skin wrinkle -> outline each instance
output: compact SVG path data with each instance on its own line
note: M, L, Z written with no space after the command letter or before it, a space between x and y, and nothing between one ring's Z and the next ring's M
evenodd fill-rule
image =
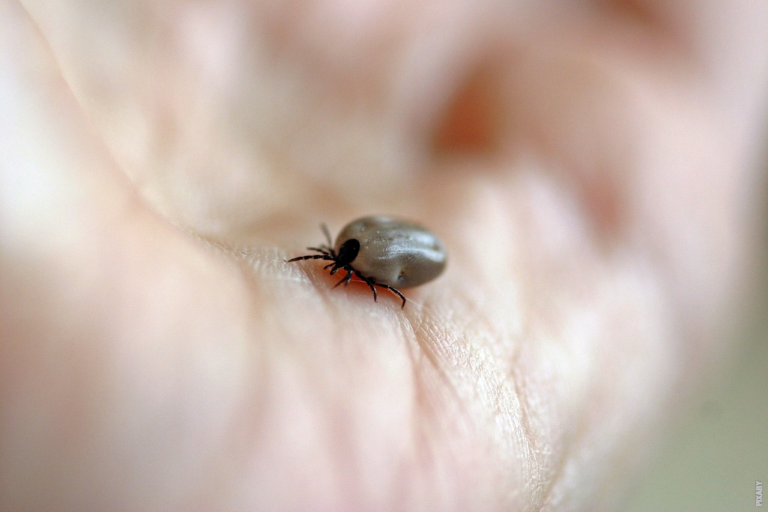
M414 446L423 464L428 460L434 460L435 455L440 452L435 450L434 445L430 440L431 436L427 434L426 425L433 424L441 407L439 403L444 401L446 397L453 400L460 410L464 410L455 387L448 376L447 369L432 347L440 347L438 332L426 327L426 321L423 315L419 315L418 327L414 327L413 315L407 313L402 324L411 335L415 344L421 350L414 353L411 342L407 344L409 356L416 389L414 404L414 423L413 427L414 439L418 441ZM434 371L437 376L437 380L442 388L440 394L442 399L428 397L434 395L435 391L430 393L426 392L426 370ZM428 368L423 368L421 362L427 360ZM420 308L419 313L423 312L425 308Z
M523 476L528 482L535 481L536 470L532 469L538 465L534 458L534 447L533 434L528 419L529 413L520 392L519 384L514 377L511 381L500 379L494 383L492 389L506 388L511 382L514 400L509 409L498 399L500 394L495 391L484 391L489 397L489 417L500 435L503 432L516 432L516 438L523 441L524 455L511 453L512 459L516 457L523 462L528 474ZM476 325L478 330L491 333L497 332L493 325L488 318L482 305L477 305L472 308L465 306L462 310L467 312L463 316L466 320L465 325ZM478 377L487 375L491 381L499 371L497 367L501 361L493 357L482 358L480 365L474 370L465 360L465 370L469 370ZM491 351L493 346L499 346L498 340L494 341L496 335L491 334L484 345L484 350ZM521 430L517 428L515 417L519 417ZM514 374L514 367L509 367L507 375ZM495 445L502 439L490 441ZM494 450L502 454L504 450ZM465 406L464 411L470 411Z
M540 502L543 508L544 504L551 502L551 498L552 494L560 482L563 478L563 473L571 455L576 441L582 433L586 431L586 427L589 423L587 417L583 417L581 421L577 422L577 427L572 437L570 442L563 443L563 448L558 458L556 459L554 468L551 469L552 473L548 483L544 488Z
M515 389L521 403L521 410L524 415L524 422L526 437L529 441L530 459L533 465L540 467L545 467L544 462L539 460L540 451L535 448L543 442L549 444L549 440L539 438L531 426L530 414L530 393L533 391L523 392L530 387L523 384L525 377L520 375L521 371L519 367L520 355L515 358L517 362L512 364L510 373L512 381L515 385ZM551 494L562 477L562 471L569 458L572 449L576 442L578 434L577 432L560 443L561 447L557 456L548 461L555 464L549 468L547 476L542 478L533 488L537 486L541 488L536 501L542 508L548 501ZM577 430L587 424L586 419L577 423ZM545 391L539 390L539 394Z
M492 368L485 368L493 363L489 360L485 363L480 363L484 365L474 369L468 364L470 360L463 359L464 363L460 358L459 364L463 369L462 373L470 369L474 374L481 375L485 373L493 375L495 373ZM460 395L455 397L457 401L461 415L470 420L470 423L475 423L471 420L472 416L466 399L463 400L459 398ZM501 413L501 417L507 416L511 411L506 409L498 400L492 399L491 401L496 403L496 407L497 414L490 410L491 417L499 418L499 412ZM530 447L530 431L525 429L524 429L523 434L529 453L531 452ZM442 368L445 363L441 363L439 359L435 364L437 368ZM463 378L461 382L461 387L464 388L466 384L465 380ZM464 316L464 318L472 318L475 316L470 313L469 315ZM469 324L473 322L469 319L466 323ZM504 385L502 382L496 385ZM454 389L453 384L449 388ZM512 422L508 426L513 427ZM519 396L517 402L520 403ZM460 378L458 374L456 378Z
M439 451L431 439L429 426L434 424L439 415L441 400L434 397L434 392L427 392L427 372L433 372L437 377L437 383L456 399L456 390L448 379L443 365L438 361L432 348L434 344L425 341L434 338L425 327L423 316L419 315L420 321L417 328L413 328L413 315L406 315L401 324L408 335L405 340L408 352L415 390L412 411L413 424L412 429L413 448L419 461L427 468L428 461L434 462ZM428 364L427 368L422 367L425 360ZM413 351L414 347L419 347L420 351Z
M431 437L427 429L428 421L434 414L433 400L429 400L429 395L425 390L426 383L420 377L419 369L421 360L413 350L414 345L419 346L414 332L411 339L406 344L409 356L412 361L411 374L415 386L414 397L411 409L411 428L413 443L414 455L417 462L427 469L427 461L434 453L434 449L431 443ZM427 352L422 352L423 358L428 358ZM403 478L403 493L407 487ZM403 504L398 502L401 509Z
M436 396L433 386L427 386L427 372L433 372L437 377L437 385L448 391L448 395L457 398L456 389L448 378L444 368L438 361L433 348L433 344L425 340L432 338L427 330L422 331L423 320L417 330L413 329L408 316L414 343L407 343L414 382L416 387L413 405L413 423L412 428L414 443L414 449L418 460L426 469L436 463L440 452L439 446L433 440L434 436L429 434L442 435L446 434L444 428L439 428L435 423L439 421L442 404L446 399ZM419 331L426 334L422 337L418 336ZM427 368L423 367L423 361L427 361ZM415 351L413 347L418 347L421 351ZM453 459L452 452L448 455Z
M539 501L542 511L546 504L551 502L551 498L554 490L558 488L560 483L563 478L565 467L569 460L576 442L581 433L586 432L586 426L589 424L587 416L577 423L577 427L573 435L570 443L568 442L563 443L563 448L559 457L556 458L554 467L551 470L551 475L547 483L544 487Z
M534 443L533 438L533 432L530 425L529 416L529 412L527 408L526 403L520 391L521 389L518 374L515 370L514 364L511 364L509 370L508 376L513 388L514 394L517 398L517 403L519 406L520 423L522 427L522 433L521 437L524 441L526 450L530 461L533 457L534 452L533 447ZM535 484L530 494L535 495ZM534 471L530 471L529 479L533 477Z
M585 416L578 421L570 436L562 442L562 446L558 457L554 458L554 466L550 468L548 478L542 483L544 484L538 502L543 509L546 503L550 502L553 490L557 488L562 477L564 468L570 457L575 446L577 445L580 433L585 431L586 427L589 423L588 417ZM528 403L529 397L525 393L522 400L524 404ZM536 437L531 431L530 435L531 439L536 439ZM518 381L514 377L513 381ZM532 453L537 453L534 449Z

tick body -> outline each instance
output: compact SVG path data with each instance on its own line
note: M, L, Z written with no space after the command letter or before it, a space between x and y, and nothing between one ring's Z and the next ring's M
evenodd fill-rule
M377 302L377 287L385 288L402 298L402 308L406 303L406 299L398 289L410 288L424 284L438 277L444 270L447 259L445 247L437 236L422 226L400 219L382 216L368 216L356 220L343 227L334 244L326 227L321 226L329 244L307 249L320 254L301 256L286 261L291 262L310 259L318 259L330 261L326 266L332 275L341 269L347 273L335 286L342 284L348 285L354 274L370 287Z

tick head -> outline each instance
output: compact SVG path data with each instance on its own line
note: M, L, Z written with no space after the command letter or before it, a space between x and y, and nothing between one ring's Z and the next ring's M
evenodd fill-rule
M339 249L336 261L339 266L347 265L354 261L358 254L360 249L360 242L356 239L349 239L342 244Z

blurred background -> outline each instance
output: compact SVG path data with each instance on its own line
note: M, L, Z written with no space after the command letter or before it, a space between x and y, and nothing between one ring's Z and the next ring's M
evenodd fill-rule
M755 480L765 483L768 478L768 276L768 214L763 225L763 244L762 265L757 273L752 298L745 298L742 315L732 333L741 338L737 351L714 376L702 385L702 389L674 421L674 426L654 455L655 459L635 485L623 510L630 512L661 511L718 511L755 510Z

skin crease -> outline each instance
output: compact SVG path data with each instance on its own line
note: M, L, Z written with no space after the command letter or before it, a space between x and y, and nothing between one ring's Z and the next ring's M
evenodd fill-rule
M610 510L673 410L729 345L723 329L748 267L757 178L755 165L764 113L767 4L759 0L723 2L668 1L407 3L403 2L1 2L0 16L0 509L10 510ZM452 260L443 277L409 293L405 311L386 293L375 304L361 283L337 290L321 265L283 264L316 237L319 221L337 229L350 219L379 211L396 212L440 232Z

